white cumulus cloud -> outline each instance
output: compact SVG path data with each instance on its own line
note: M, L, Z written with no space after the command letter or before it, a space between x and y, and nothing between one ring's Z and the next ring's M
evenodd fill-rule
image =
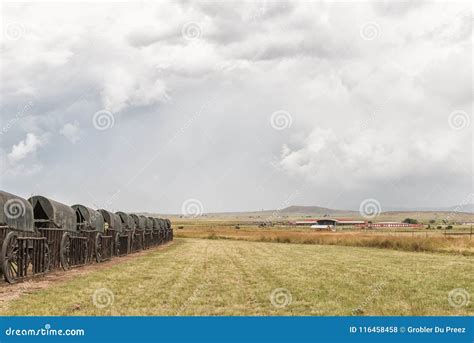
M17 144L13 145L11 152L8 154L8 158L11 163L15 163L20 161L24 159L29 155L35 153L39 147L43 144L43 140L39 137L32 133L27 133L26 138Z

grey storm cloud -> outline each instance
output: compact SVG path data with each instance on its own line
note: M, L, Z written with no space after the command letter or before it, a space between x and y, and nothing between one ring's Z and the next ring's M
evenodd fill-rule
M310 2L258 1L241 2L176 1L155 3L148 1L137 3L128 2L4 4L1 46L1 188L20 195L41 194L63 201L113 209L178 213L186 199L199 199L205 212L280 208L291 197L292 203L357 209L364 198L375 198L385 207L417 207L452 206L463 202L472 191L472 21L471 3L408 2Z

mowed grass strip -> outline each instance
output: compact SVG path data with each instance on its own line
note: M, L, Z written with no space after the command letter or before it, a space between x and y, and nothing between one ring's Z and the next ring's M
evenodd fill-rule
M98 271L93 271L75 279L54 284L45 289L22 295L19 299L9 301L1 307L0 315L240 315L351 315L356 307L359 315L473 315L472 301L465 306L453 307L448 300L448 293L454 289L462 289L472 295L474 282L473 257L397 251L356 247L292 244L282 244L224 240L194 239L177 239L174 245ZM277 293L272 305L271 293Z

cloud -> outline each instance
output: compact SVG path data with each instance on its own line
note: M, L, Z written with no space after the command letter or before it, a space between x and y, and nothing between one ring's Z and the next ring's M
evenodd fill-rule
M448 121L454 110L472 119L472 32L465 4L384 2L380 3L259 1L237 3L173 1L147 2L99 3L93 6L38 3L27 6L6 2L2 13L6 23L17 23L22 30L12 39L3 37L0 46L3 70L0 86L2 122L0 160L17 173L2 172L2 187L27 194L34 192L49 194L66 202L102 203L119 189L120 195L111 206L118 209L179 212L185 198L198 198L209 211L278 207L296 189L302 189L299 200L305 204L357 208L362 197L371 197L394 206L451 206L463 200L472 183L472 126L454 130ZM271 126L271 115L280 110L290 113L292 125L278 131ZM104 110L112 113L114 125L106 130L96 130L93 114ZM33 185L14 175L34 171L43 182ZM377 33L369 40L360 32L370 22ZM183 28L191 22L197 37L184 37ZM66 136L74 145L63 143Z
M396 179L415 175L421 177L435 173L444 174L450 174L455 171L453 177L464 174L460 171L466 167L466 161L461 161L451 157L470 153L468 147L461 145L468 138L455 132L439 132L427 134L417 130L412 131L389 128L391 129L367 129L360 131L355 128L344 128L339 130L315 128L305 140L302 147L292 150L285 144L282 149L281 167L286 171L292 174L303 177L317 185L324 185L329 180L335 180L349 189L362 189L375 184L386 184Z
M72 123L67 123L63 126L59 132L60 134L64 136L74 144L75 143L80 140L80 127L77 121Z
M41 138L32 133L27 133L26 138L17 144L13 145L12 149L8 156L9 161L14 164L24 159L29 155L34 154L40 146L42 146L44 142Z

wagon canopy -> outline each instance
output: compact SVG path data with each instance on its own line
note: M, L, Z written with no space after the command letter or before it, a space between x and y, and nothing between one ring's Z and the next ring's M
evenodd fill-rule
M75 210L77 226L81 230L95 230L100 232L104 232L104 225L105 223L102 214L98 211L79 204L71 206Z
M139 229L144 230L146 227L146 217L142 215L132 214L130 214L130 217L132 217L135 223L136 228Z
M146 220L146 226L147 230L153 230L154 223L153 218L149 217L147 217Z
M116 214L120 217L122 224L122 229L125 230L130 230L134 229L135 225L134 219L124 212L119 211L119 212L114 213Z
M165 220L161 218L158 218L160 230L164 231L166 228Z
M34 231L33 214L33 209L30 203L25 199L10 193L0 190L0 226L5 225L18 230L31 232Z
M117 232L121 232L122 230L122 223L121 219L119 215L108 211L104 209L100 209L99 211L102 215L105 221L109 226L109 228L116 230Z
M153 221L153 230L157 231L160 230L160 222L158 218L151 218Z
M36 228L61 228L67 231L73 232L77 231L75 211L71 207L48 198L41 196L33 196L28 199L33 208L33 214Z

